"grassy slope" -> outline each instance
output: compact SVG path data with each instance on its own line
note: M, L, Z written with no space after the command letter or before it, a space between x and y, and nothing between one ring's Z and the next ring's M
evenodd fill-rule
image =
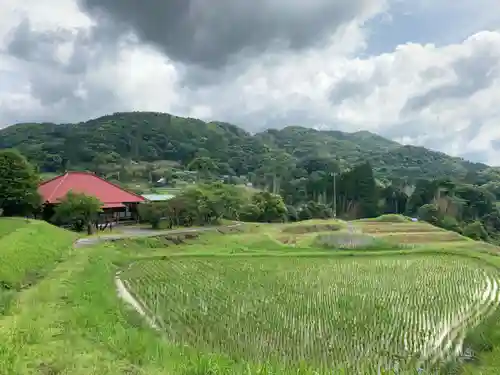
M0 238L0 254L2 262L0 264L0 280L4 288L13 289L18 289L32 282L49 271L55 263L62 260L69 254L76 235L68 231L53 226L42 221L19 219L0 219L0 236L3 231L3 234Z
M137 314L126 307L117 296L113 281L116 270L137 256L155 256L169 254L194 254L247 255L269 253L284 256L292 254L306 256L311 255L332 256L332 252L318 251L310 248L307 240L300 246L288 246L276 239L280 231L280 226L250 225L244 233L234 235L206 234L189 245L164 247L153 239L127 242L80 249L68 260L59 264L40 282L19 294L8 315L0 318L0 369L1 375L46 374L108 374L112 375L167 374L242 374L259 373L254 369L250 373L237 366L226 367L230 360L172 347L161 341L157 333L147 327ZM496 248L465 240L452 246L446 243L430 243L420 249L391 251L396 254L413 252L434 253L458 253L480 259L500 268L500 260L496 254ZM475 364L466 374L497 374L500 363L500 321L498 316L494 316L480 328L498 345L490 353L481 353L482 361L479 367ZM18 249L21 244L35 252L40 245L46 249L49 242L55 243L54 236L43 232L54 227L38 228L32 228L22 236L13 233L7 236L10 247ZM47 240L41 244L31 240L33 235ZM360 252L342 252L346 255ZM369 254L383 255L380 251Z
M57 262L61 261L71 253L72 244L76 237L73 233L58 228L41 221L12 218L0 218L0 314L7 312L12 301L18 292L32 285L54 268Z

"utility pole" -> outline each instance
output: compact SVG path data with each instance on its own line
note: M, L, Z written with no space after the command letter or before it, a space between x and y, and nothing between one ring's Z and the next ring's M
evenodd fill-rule
M337 216L337 201L336 184L336 177L337 173L335 171L333 177L333 181L334 187L333 185L334 191L334 218L338 217Z

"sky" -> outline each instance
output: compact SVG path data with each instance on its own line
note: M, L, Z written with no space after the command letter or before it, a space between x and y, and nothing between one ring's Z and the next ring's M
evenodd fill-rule
M251 132L294 125L348 131L368 130L406 144L420 145L475 161L500 166L500 16L497 0L139 0L2 0L0 16L0 128L20 122L77 122L116 112L135 111L157 111L209 120L231 122Z

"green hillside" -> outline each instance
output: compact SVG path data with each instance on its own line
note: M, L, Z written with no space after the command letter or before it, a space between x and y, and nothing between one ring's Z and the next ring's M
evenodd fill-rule
M55 172L67 169L85 168L94 170L115 164L119 165L131 160L137 162L172 161L186 167L195 157L209 157L216 162L219 173L238 176L254 172L276 170L276 160L285 161L285 170L305 158L319 157L330 158L344 168L369 159L378 178L444 178L464 179L489 169L485 164L470 162L421 147L405 146L366 131L347 133L336 131L322 131L296 126L287 127L281 130L274 129L253 135L231 124L220 122L209 122L162 113L142 112L118 113L75 124L30 123L14 125L0 130L0 148L17 148L44 172Z
M445 177L464 178L471 172L486 170L488 166L481 163L474 163L422 147L403 145L366 131L351 133L346 133L338 131L323 131L299 127L287 127L281 130L271 130L255 135L265 143L283 150L299 159L313 155L321 157L331 157L337 160L341 166L345 167L369 160L375 172L378 177L408 178L412 179L423 178L441 178Z

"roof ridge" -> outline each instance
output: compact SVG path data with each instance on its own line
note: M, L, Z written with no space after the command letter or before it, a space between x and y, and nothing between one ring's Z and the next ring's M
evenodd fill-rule
M141 199L144 200L144 198L142 196L128 190L101 177L94 173L90 172L78 172L78 171L75 173L80 173L87 174L91 175L112 186L130 194L136 196L136 197Z
M67 171L64 175L60 176L61 180L58 185L54 188L52 192L49 196L47 200L48 201L50 201L52 197L58 189L64 182L66 179L68 175L68 173Z

